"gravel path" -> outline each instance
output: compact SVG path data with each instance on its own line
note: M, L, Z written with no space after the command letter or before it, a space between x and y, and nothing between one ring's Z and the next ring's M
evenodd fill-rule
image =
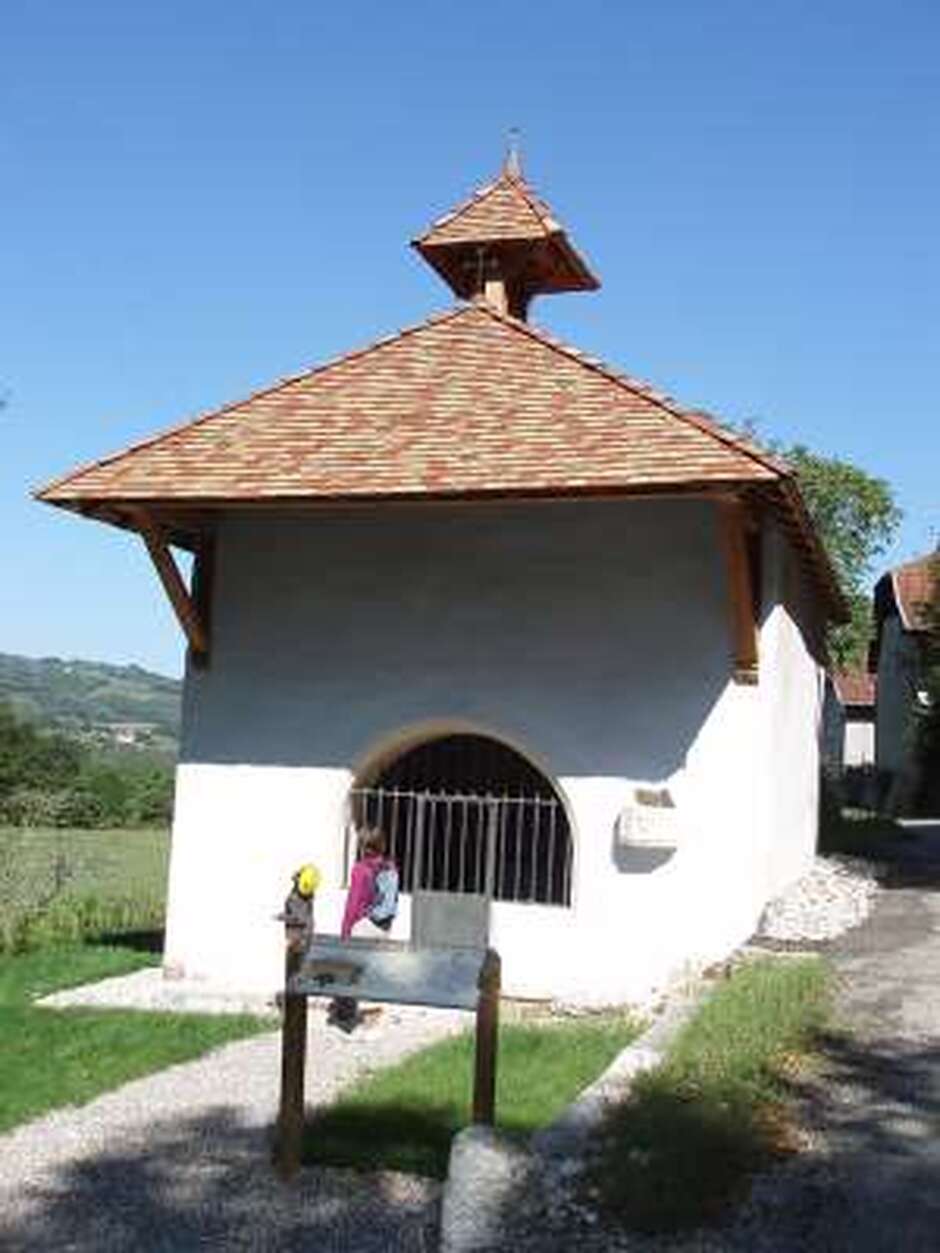
M439 1188L431 1182L393 1174L365 1176L342 1170L307 1169L288 1187L278 1182L270 1166L270 1128L276 1109L280 1059L280 1036L274 1032L220 1048L206 1057L125 1085L85 1106L60 1110L0 1137L0 1249L107 1253L126 1250L141 1253L218 1249L347 1251L426 1250L432 1248ZM466 1024L469 1016L457 1011L388 1007L378 1019L348 1037L326 1026L321 1005L310 1012L308 1105L324 1104L354 1078Z

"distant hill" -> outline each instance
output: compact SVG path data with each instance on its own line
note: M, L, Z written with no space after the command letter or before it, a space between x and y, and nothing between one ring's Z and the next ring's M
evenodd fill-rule
M41 724L52 725L66 731L120 741L122 736L138 736L176 743L179 737L181 684L178 680L155 674L135 665L119 666L80 660L49 658L36 659L0 653L0 702L6 701L21 715Z

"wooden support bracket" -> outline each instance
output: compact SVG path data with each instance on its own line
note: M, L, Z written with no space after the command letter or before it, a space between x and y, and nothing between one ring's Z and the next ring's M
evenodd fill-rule
M734 680L739 683L756 684L758 680L758 636L754 610L754 600L746 541L746 508L739 499L724 496L718 502L726 571L733 650Z
M170 549L166 534L161 526L143 509L127 511L143 540L169 600L194 656L206 657L208 653L208 631L194 599L186 585Z

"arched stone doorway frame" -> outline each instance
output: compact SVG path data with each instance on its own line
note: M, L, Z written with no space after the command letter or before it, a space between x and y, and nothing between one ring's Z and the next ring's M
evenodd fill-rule
M578 829L570 799L564 787L542 757L513 736L479 721L457 718L434 718L404 725L376 740L354 763L343 813L344 828L348 831L351 817L350 801L354 790L373 786L384 770L409 751L438 739L461 735L474 736L489 740L516 754L543 778L561 806L566 820L571 850L570 900L564 908L573 910L578 897L580 864Z

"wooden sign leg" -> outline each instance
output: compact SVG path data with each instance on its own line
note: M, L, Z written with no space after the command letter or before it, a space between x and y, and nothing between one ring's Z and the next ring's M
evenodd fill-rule
M285 990L283 1011L280 1104L278 1118L275 1155L275 1164L279 1174L285 1180L291 1179L300 1167L304 1124L305 1094L305 1069L307 1038L307 996L291 994L287 990L291 976L295 973L300 963L301 954L288 948L285 966Z
M473 1122L479 1124L493 1125L495 1120L495 1093L497 1062L499 1001L501 981L501 965L499 955L492 949L487 952L480 975L479 984L480 992L476 1014L475 1063L472 1116Z

